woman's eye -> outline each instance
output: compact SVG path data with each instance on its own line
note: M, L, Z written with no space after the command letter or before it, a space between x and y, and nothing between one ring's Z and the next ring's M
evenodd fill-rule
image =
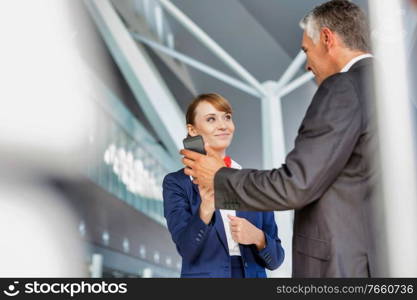
M230 115L226 115L225 118L227 120L231 120L232 118L232 116Z
M215 120L215 118L214 117L210 117L206 120L209 122L211 122Z

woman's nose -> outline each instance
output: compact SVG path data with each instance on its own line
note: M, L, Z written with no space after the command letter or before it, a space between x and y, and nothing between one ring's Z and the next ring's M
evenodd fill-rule
M227 127L226 122L223 120L219 120L218 124L217 128L218 126L218 129L226 129Z

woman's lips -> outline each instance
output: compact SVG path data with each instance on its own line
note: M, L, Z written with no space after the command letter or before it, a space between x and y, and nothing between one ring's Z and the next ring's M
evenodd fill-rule
M231 136L231 135L227 133L225 133L221 134L215 135L216 138L220 140L230 140Z

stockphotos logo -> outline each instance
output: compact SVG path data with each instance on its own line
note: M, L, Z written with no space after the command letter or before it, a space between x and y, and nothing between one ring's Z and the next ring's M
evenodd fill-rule
M27 282L25 283L23 288L19 291L16 286L19 282L14 280L14 284L10 284L7 289L3 291L5 295L12 297L18 295L20 292L26 294L58 294L68 295L72 298L78 294L127 294L127 283L108 283L104 281L98 282L84 282L86 281L68 283L58 282L51 283L47 282L41 283L37 281Z
M13 284L10 284L7 289L2 292L8 296L12 296L10 297L18 295L20 292L20 291L16 289L16 287L19 283L19 281L14 281Z

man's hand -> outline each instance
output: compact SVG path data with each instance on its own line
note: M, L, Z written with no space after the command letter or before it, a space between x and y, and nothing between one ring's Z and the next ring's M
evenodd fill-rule
M241 218L234 216L228 215L230 222L230 228L233 240L240 244L246 245L255 244L258 250L265 248L266 244L264 232L255 226L246 219L245 218Z
M204 146L208 155L203 155L199 153L192 151L184 149L179 152L185 157L181 160L186 167L184 171L187 175L191 176L194 178L193 182L204 187L209 190L214 190L214 177L216 173L220 168L225 167L225 164L222 158L209 147L209 145Z

